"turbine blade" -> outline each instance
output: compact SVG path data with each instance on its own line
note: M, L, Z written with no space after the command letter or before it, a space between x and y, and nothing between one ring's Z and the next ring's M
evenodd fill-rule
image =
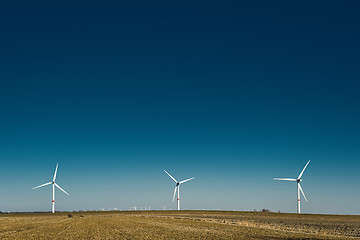
M177 183L178 183L176 179L169 174L166 170L164 170L168 175L170 177Z
M66 191L61 188L58 184L54 183L57 188L58 188L66 194L69 195Z
M300 179L302 176L304 172L310 161L311 160L309 160L301 172L297 179Z
M277 180L290 181L298 181L296 179L288 178L274 178L272 179Z
M52 182L48 182L48 183L43 184L36 187L32 188L33 189L39 188L47 185L52 184Z
M58 165L57 163L56 167L53 179L53 181L55 181L57 173Z
M195 177L191 178L190 178L186 180L180 181L179 184L180 184L184 183L193 179L195 179Z
M173 203L176 195L177 187L178 186L175 186L175 188L173 198Z
M300 184L299 182L299 188L306 201L308 201L304 193Z

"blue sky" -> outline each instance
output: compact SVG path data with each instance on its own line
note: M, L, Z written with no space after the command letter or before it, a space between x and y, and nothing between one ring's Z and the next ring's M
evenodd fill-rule
M359 3L354 1L340 2L325 1L296 3L259 1L248 3L231 2L139 2L128 4L108 2L102 3L76 1L57 3L2 3L0 14L1 37L0 42L0 158L2 164L0 178L0 211L51 211L51 187L31 190L35 186L51 180L57 162L59 163L58 184L70 193L70 197L58 191L56 197L56 210L127 209L132 206L149 206L153 209L175 209L176 205L171 202L174 185L172 181L162 170L167 170L179 180L195 176L195 180L184 184L181 189L182 200L181 204L183 209L208 209L249 210L267 208L273 211L296 212L296 184L272 181L272 177L296 177L308 160L312 160L303 177L302 186L310 202L302 201L302 211L308 213L360 214L359 194L357 180L360 168L359 87Z

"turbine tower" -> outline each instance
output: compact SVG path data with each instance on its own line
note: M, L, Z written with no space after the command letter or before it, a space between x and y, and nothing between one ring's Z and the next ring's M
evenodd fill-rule
M174 180L176 184L173 197L173 203L175 198L176 192L178 193L177 202L177 210L180 210L180 195L179 190L180 184L184 183L191 180L195 178L195 177L184 180L179 182L173 177L165 170L164 170L167 174L168 176Z
M298 182L297 183L297 213L299 214L301 213L300 208L300 191L307 202L307 199L304 193L300 184L301 181L302 183L302 179L301 178L306 168L310 162L310 160L309 160L299 175L297 179L287 178L274 178L274 180L292 181Z
M52 213L55 213L55 186L66 194L69 195L66 191L62 189L59 185L55 183L56 175L57 175L58 163L56 166L55 172L53 178L53 180L52 181L38 186L31 189L41 188L39 187L41 187L52 184Z

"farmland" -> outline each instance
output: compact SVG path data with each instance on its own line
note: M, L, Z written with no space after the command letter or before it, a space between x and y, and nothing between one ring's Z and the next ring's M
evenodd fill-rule
M360 239L360 216L294 214L274 213L214 211L115 211L113 212L96 212L50 213L18 213L0 214L0 239Z

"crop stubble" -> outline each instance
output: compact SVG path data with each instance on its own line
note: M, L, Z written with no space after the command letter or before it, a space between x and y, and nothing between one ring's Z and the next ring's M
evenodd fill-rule
M242 212L208 211L133 211L125 212L118 211L114 212L83 212L71 213L73 217L68 217L68 213L52 213L0 214L0 239L6 239L360 239L360 216L315 215L301 214L303 215L289 214Z

